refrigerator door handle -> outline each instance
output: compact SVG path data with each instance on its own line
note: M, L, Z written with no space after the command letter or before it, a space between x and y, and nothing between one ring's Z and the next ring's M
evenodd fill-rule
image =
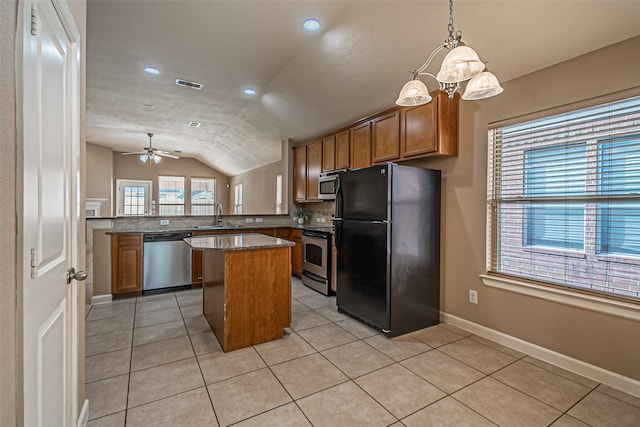
M340 220L341 220L342 216L342 205L343 201L342 199L343 197L341 183L339 177L337 180L337 184L335 200L335 217Z

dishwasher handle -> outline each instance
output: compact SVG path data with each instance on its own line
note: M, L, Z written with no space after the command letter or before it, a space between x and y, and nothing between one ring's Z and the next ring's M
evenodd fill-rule
M192 237L192 233L188 232L183 233L161 233L145 234L143 237L143 242L155 242L176 241L180 241L186 238Z

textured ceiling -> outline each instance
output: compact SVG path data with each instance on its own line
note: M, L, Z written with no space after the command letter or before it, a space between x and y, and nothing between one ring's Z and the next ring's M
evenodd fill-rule
M153 147L169 151L179 150L182 156L194 157L228 175L235 175L280 160L281 140L303 141L392 106L399 90L410 74L447 35L448 1L291 1L88 0L87 33L87 141L121 151L137 151L148 144L147 132L154 132ZM640 1L456 1L454 5L454 28L463 31L463 41L476 50L502 82L640 34ZM317 17L323 25L319 33L305 33L300 27L305 17ZM205 84L201 91L175 86L176 77ZM142 71L148 64L161 70L159 76L149 76ZM242 89L249 86L259 91L255 98L243 94ZM435 72L443 56L439 56L428 71ZM186 126L189 121L201 122L199 129ZM438 89L433 80L424 80L431 90Z

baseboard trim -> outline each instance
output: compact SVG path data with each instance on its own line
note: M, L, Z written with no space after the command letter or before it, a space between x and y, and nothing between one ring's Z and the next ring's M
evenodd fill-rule
M110 294L105 294L107 295L103 295L93 296L91 299L91 304L97 304L108 303L112 302L112 295Z
M89 409L89 400L85 399L83 405L82 409L79 416L77 426L80 427L86 427L87 423L88 423Z
M615 373L554 351L503 333L444 312L443 316L444 322L460 328L467 331L537 358L546 362L625 392L640 398L640 381Z

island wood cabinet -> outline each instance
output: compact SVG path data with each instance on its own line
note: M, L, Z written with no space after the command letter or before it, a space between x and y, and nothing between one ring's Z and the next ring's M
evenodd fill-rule
M371 166L371 122L367 121L350 129L350 168L356 169Z
M291 267L289 246L239 250L204 250L203 313L225 352L282 338L284 328L290 326L291 316L291 293L290 283Z
M400 111L396 110L375 118L371 121L372 127L372 159L373 163L384 162L394 160L400 157Z
M306 161L307 150L307 146L293 147L293 196L296 202L306 201L307 197L307 159Z
M142 243L142 234L115 234L111 236L111 255L112 261L111 266L112 270L111 274L112 282L112 294L116 295L129 294L141 294L142 290L142 252L143 248Z

